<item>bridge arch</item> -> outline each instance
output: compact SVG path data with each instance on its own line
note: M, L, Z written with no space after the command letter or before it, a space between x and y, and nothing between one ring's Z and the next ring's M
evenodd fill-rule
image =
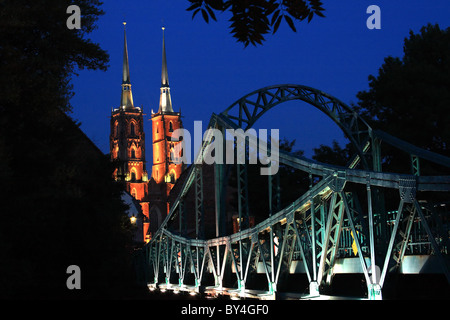
M408 249L411 244L413 225L420 225L425 232L418 237L419 241L426 239L450 284L450 270L443 255L447 255L448 241L439 243L435 240L446 234L433 221L443 216L436 210L441 207L427 202L430 192L450 192L450 176L429 176L383 172L380 167L376 169L374 157L380 157L380 143L384 141L411 154L411 160L421 157L450 167L450 159L415 147L385 133L374 130L352 109L334 97L319 90L305 86L288 84L266 87L255 91L239 99L220 114L212 114L208 128L241 128L247 131L266 112L281 103L296 100L300 100L312 105L332 119L353 144L364 169L355 169L354 162L347 168L321 163L287 152L280 152L280 161L293 168L321 177L317 184L311 184L307 192L299 194L297 199L285 207L272 210L273 203L277 201L272 195L276 181L271 175L267 181L269 210L267 219L251 227L247 226L232 234L219 231L227 212L222 205L227 194L224 187L226 169L224 164L217 164L214 173L214 182L216 238L207 238L198 231L203 223L203 195L202 152L198 153L196 165L190 166L168 214L145 248L149 263L148 267L153 269L153 282L148 284L150 289L159 288L181 291L199 292L204 273L211 272L214 278L214 286L209 287L213 295L226 293L244 297L255 296L248 280L249 271L266 274L268 290L256 296L276 298L274 292L282 292L280 273L291 273L291 265L296 268L300 265L310 284L310 296L320 296L319 285L330 286L338 258L353 258L353 255L339 252L340 248L353 242L357 249L354 255L359 261L359 270L344 270L356 273L363 273L369 299L380 299L384 281L393 264L398 268L402 264ZM236 171L239 219L248 217L245 166L240 166ZM184 201L190 190L194 190L195 206L191 211L196 227L194 236L187 236L183 230L187 215ZM398 192L398 197L390 200L391 212L384 212L385 203L381 189ZM234 274L238 289L225 287L224 275L227 270ZM205 148L215 137L208 132L201 148ZM370 271L372 266L380 266L380 276ZM186 274L190 274L193 280L188 286L184 284ZM354 191L349 184L366 186ZM372 160L364 155L372 147ZM373 163L373 169L368 168L368 159ZM170 279L178 275L178 284ZM342 233L346 238L346 243L341 243ZM298 258L291 259L295 251Z
M220 114L233 122L237 125L245 130L251 128L258 119L268 111L278 105L284 102L296 100L301 100L315 107L329 117L332 121L336 123L353 145L361 160L363 166L368 170L368 163L364 153L371 137L372 129L366 121L353 109L335 97L322 91L308 86L291 84L278 85L268 86L254 91L237 100Z

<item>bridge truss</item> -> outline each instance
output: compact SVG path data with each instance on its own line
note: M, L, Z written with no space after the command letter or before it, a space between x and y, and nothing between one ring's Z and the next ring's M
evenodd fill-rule
M200 288L215 294L228 294L243 298L248 297L271 299L282 296L288 274L299 271L306 274L309 284L309 297L319 296L331 286L334 274L345 264L345 259L351 259L354 272L363 273L367 287L367 299L380 299L389 273L401 271L408 256L432 257L450 284L450 271L448 258L449 234L449 215L446 203L450 189L450 176L427 176L421 174L420 162L427 161L449 169L449 158L416 147L380 131L374 130L351 108L337 99L319 90L301 85L278 85L260 89L241 98L220 114L213 114L208 127L223 131L227 129L249 129L266 112L277 105L287 101L300 100L315 107L324 113L338 125L353 145L355 154L347 167L321 163L279 149L279 163L307 174L310 182L308 190L284 208L280 207L279 179L276 174L267 177L268 199L260 199L267 202L266 218L253 226L249 227L250 215L248 196L248 164L235 164L237 191L238 230L234 233L226 229L225 188L229 171L229 164L214 164L214 190L203 190L204 152L198 153L195 163L189 167L184 180L165 220L144 249L146 256L149 288L155 288L199 292ZM409 158L410 174L382 172L382 147L387 145L402 150ZM215 237L205 238L204 196L206 191L215 194ZM194 190L195 204L194 229L188 236L186 232L187 216L184 204L190 190ZM254 274L265 274L264 287L251 288ZM202 150L214 141L214 137L210 135L204 138ZM258 146L260 151L271 152L269 145ZM210 286L204 286L209 274L213 279ZM392 209L386 208L388 201Z

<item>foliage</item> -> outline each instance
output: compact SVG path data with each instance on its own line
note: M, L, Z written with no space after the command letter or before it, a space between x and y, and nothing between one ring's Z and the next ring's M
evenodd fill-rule
M429 24L421 28L420 33L415 34L410 30L409 37L404 39L404 54L403 58L387 56L377 75L369 75L369 90L358 92L357 97L359 101L353 106L370 125L373 129L379 129L414 145L443 155L450 156L449 142L450 138L450 130L447 125L450 121L450 115L447 109L450 103L450 27L443 31L438 26ZM345 166L353 152L350 142L343 148L334 140L332 147L323 145L316 149L313 157L316 161ZM411 173L410 160L408 155L386 144L382 144L382 157L383 171L406 173ZM446 174L446 169L421 160L421 172L428 174Z
M324 17L323 11L322 2L318 0L214 0L189 0L191 4L186 11L193 11L193 19L200 11L204 20L208 23L210 18L215 21L217 21L215 12L224 12L228 11L232 13L230 20L231 34L246 46L260 44L265 40L264 35L270 32L276 33L283 19L295 33L296 32L295 21L302 21L306 19L309 23L315 15Z
M5 0L0 3L0 113L0 188L2 200L0 208L0 297L23 298L100 297L113 289L129 266L129 246L131 238L129 222L124 213L125 208L120 198L120 189L112 182L109 161L81 132L74 121L65 114L72 109L70 98L73 94L69 79L80 69L107 70L108 54L86 37L95 27L95 22L102 13L99 0L81 0L77 2L82 11L82 30L69 30L66 26L66 9L72 2L62 0ZM69 291L66 286L66 268L73 263L81 268L81 290Z
M324 163L341 166L346 166L351 156L350 147L352 146L349 144L343 149L336 140L333 140L332 147L324 145L320 145L318 148L314 148L314 152L313 159L318 161Z
M450 103L450 29L441 30L438 25L429 24L421 28L420 33L416 34L410 31L409 38L405 38L403 50L405 55L401 58L388 56L379 70L378 76L369 75L369 90L359 92L357 96L359 100L356 107L370 123L373 128L379 129L415 145L444 155L450 156L450 129L448 125L450 121L450 114L448 110ZM394 150L389 150L389 154L384 155L385 166L393 170L400 169L401 164L405 162L401 155Z

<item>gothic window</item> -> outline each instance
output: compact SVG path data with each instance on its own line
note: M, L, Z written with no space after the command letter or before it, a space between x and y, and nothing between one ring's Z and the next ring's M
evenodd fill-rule
M169 122L169 132L173 132L173 123L171 122Z
M114 129L113 133L115 139L116 138L118 137L118 124L117 120L114 124Z
M130 132L131 136L135 136L135 124L132 122L130 125Z
M131 151L131 158L134 158L132 159L136 158L136 153L134 148L132 148Z
M136 181L136 174L133 170L131 173L131 181L134 181L132 182Z

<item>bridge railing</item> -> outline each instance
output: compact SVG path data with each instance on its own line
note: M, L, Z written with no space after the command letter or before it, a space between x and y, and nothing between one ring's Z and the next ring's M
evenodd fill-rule
M267 280L266 294L273 296L282 286L286 270L290 270L293 261L300 261L310 284L310 295L319 295L319 286L330 286L336 260L343 257L357 257L366 282L370 298L380 298L387 272L400 268L405 256L412 254L433 254L437 259L450 283L450 273L446 255L448 251L448 211L429 204L427 194L450 192L450 176L420 176L418 162L419 155L450 168L450 160L401 143L395 139L375 132L350 109L339 101L319 91L301 86L281 86L255 92L256 101L247 96L237 102L238 114L231 116L229 110L219 115L213 114L208 128L224 129L237 129L244 125L250 126L268 109L284 101L299 99L315 105L329 115L350 136L358 151L356 156L348 167L325 164L279 150L279 163L319 178L315 183L310 183L309 189L286 207L273 210L274 195L269 191L267 218L253 227L248 227L232 234L224 232L223 225L226 213L221 204L227 196L224 188L227 168L223 165L214 165L214 183L216 238L205 239L200 232L204 217L201 210L203 198L202 175L203 152L198 152L196 164L189 168L176 199L161 227L145 248L151 273L149 286L181 289L186 287L187 277L191 276L193 289L198 291L206 276L212 272L214 290L246 296L249 292L252 275L262 268ZM402 174L381 172L380 147L381 138L414 154L413 160L414 168L412 174ZM181 220L183 202L191 188L195 190L194 228L195 232L192 237L182 236ZM377 277L370 271L373 265L380 266L381 275ZM202 150L212 142L213 136L207 135L203 142ZM397 207L386 213L385 195L389 196L389 208ZM267 146L257 146L262 153L269 151ZM238 195L243 194L244 186L238 185ZM272 180L268 178L269 190L272 190ZM226 283L232 284L233 288L228 291ZM239 202L240 211L244 203ZM240 202L246 198L238 197Z

